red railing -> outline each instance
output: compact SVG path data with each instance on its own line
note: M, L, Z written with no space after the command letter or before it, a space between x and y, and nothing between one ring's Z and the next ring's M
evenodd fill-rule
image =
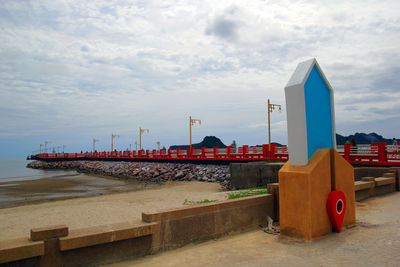
M246 145L235 150L233 147L229 146L223 150L215 146L213 149L205 148L197 149L193 148L189 148L185 150L181 149L174 150L168 149L167 151L163 150L154 150L124 151L102 152L70 153L43 153L35 155L31 158L40 159L92 159L134 159L177 160L197 160L220 161L257 161L261 160L282 161L287 161L288 159L287 148L279 148L274 143L269 150L269 145L262 145L262 147L250 147Z
M44 153L33 156L34 159L105 159L129 159L133 160L137 159L160 160L175 160L228 161L232 162L239 161L258 161L262 160L273 161L288 161L288 155L287 146L278 147L276 144L272 144L270 150L268 145L250 147L245 145L236 149L230 146L224 149L216 147L212 149L207 148L193 149L161 150L118 151L110 152L65 153L51 153L53 154ZM384 143L373 143L370 145L359 145L354 147L350 142L342 146L338 146L337 151L350 163L354 165L396 166L400 166L400 148Z
M387 166L400 166L400 150L398 146L388 145L385 143L372 143L369 145L361 145L353 146L352 143L346 143L345 145L337 149L340 154L350 163L354 165L364 165Z

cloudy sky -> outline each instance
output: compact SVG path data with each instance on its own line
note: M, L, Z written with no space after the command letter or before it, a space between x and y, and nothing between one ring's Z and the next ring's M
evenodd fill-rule
M316 57L335 91L336 124L337 132L345 135L357 132L376 132L387 137L400 137L400 47L400 0L312 1L207 1L148 0L136 1L0 1L0 158L28 155L46 141L51 141L51 146L67 146L66 151L71 152L91 150L93 137L101 140L96 144L98 150L110 150L111 132L121 135L115 141L117 149L125 149L138 140L139 127L147 128L151 131L143 136L143 146L148 149L156 148L156 141L167 147L174 144L187 144L189 137L188 121L190 115L202 120L202 125L193 127L193 142L199 142L205 135L217 135L226 145L235 140L240 145L246 144L253 145L267 142L267 127L266 102L269 97L273 103L282 104L283 113L273 112L271 121L273 142L287 143L284 87L299 62Z

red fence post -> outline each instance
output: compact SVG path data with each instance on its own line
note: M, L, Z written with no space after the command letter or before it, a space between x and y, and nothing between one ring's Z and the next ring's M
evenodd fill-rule
M243 151L242 150L243 157L244 159L248 157L246 156L248 152L248 145L243 145L242 149Z
M218 147L214 147L213 150L213 154L214 158L217 158L217 154L219 149Z
M262 156L264 160L268 160L268 153L267 155L268 151L268 146L267 144L263 144L262 147Z
M385 142L381 142L383 143L378 143L378 161L384 163L382 162L387 162L387 152L386 147L387 143Z
M352 143L345 143L344 146L344 158L349 161L350 160L350 156L352 145Z
M231 158L232 146L227 146L227 156L226 154L227 159L230 159Z

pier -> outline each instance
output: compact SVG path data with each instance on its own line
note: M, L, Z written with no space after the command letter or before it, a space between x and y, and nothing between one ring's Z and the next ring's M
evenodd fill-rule
M231 146L223 149L216 147L211 149L204 147L200 149L193 148L172 150L173 149L163 150L144 150L97 152L75 153L42 153L30 156L30 158L36 160L54 161L71 160L98 160L121 161L143 161L166 162L186 162L212 164L218 163L221 164L228 164L232 162L276 161L285 161L289 160L288 149L287 145L279 146L273 143L269 149L268 143L261 146L251 146L245 145L236 149ZM351 143L347 143L343 146L337 146L337 150L351 165L390 166L400 166L400 151L399 147L382 143L374 143L366 145L361 145L353 146Z

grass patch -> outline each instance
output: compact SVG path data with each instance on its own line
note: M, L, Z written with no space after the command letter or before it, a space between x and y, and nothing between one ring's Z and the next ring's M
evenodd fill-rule
M182 204L185 205L191 205L206 204L212 203L218 201L216 200L209 200L207 199L199 201L192 201L185 199L184 203Z
M259 195L266 194L267 192L267 190L262 190L266 188L250 188L252 189L247 189L239 191L240 192L233 193L228 195L228 200L230 199L234 199L246 197Z

